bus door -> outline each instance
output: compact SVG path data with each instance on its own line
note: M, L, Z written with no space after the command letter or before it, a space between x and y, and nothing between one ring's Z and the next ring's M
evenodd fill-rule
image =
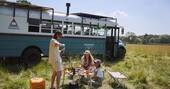
M119 28L117 27L111 27L113 28L108 28L107 32L106 41L106 58L112 60L112 59L117 57L118 46L119 42L118 39L119 41Z
M113 56L114 58L118 58L118 54L119 42L119 27L115 26L114 29L114 40L113 38L114 42L114 44L113 47L114 45L113 50Z
M114 42L113 32L113 28L107 28L106 42L106 58L110 60L113 58Z

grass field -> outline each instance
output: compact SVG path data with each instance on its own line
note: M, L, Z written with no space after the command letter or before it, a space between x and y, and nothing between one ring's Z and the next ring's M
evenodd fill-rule
M134 88L139 89L169 89L170 87L170 50L170 46L166 45L131 45L127 45L127 54L125 60L126 61L117 62L115 65L111 66L113 71L114 70L117 71L121 71L128 75L128 79L127 82L133 85Z
M103 85L100 89L128 89L126 88L133 89L169 89L170 85L170 46L166 45L129 45L128 43L127 48L127 53L125 59L120 61L113 61L112 63L107 61L104 61L102 65L107 70L114 71L118 71L123 73L129 78L122 82L122 87L116 87L116 84L113 83L113 81L109 82L109 77L107 73L105 73L105 80L103 81ZM2 65L1 63L0 68L0 89L29 89L29 79L33 77L43 77L46 81L46 85L47 89L49 88L50 82L50 77L51 73L50 66L46 63L47 58L43 58L43 59L40 63L36 65L31 68L25 69L22 66L14 64ZM71 63L75 66L78 64L80 59L78 57L76 58L71 58L70 56ZM67 64L70 64L68 60L63 63ZM85 86L81 88L84 89L89 89ZM66 83L68 81L65 81L65 85Z

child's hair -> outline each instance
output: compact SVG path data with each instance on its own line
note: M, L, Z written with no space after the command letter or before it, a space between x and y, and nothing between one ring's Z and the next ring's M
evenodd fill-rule
M54 35L62 35L62 32L58 31L56 31Z
M101 60L99 59L97 59L93 62L95 63L99 63L98 69L99 68L101 67Z
M53 36L54 37L57 35L62 35L62 32L58 31L56 31Z

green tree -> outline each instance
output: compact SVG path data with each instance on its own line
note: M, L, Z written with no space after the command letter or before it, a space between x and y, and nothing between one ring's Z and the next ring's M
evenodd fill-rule
M25 0L18 0L15 2L20 3L27 4L31 4L29 1Z
M159 38L161 43L170 43L170 38L169 40L170 36L166 35L161 35Z
M130 43L135 44L170 44L170 35L164 34L166 35L160 35L146 34L138 36L134 34L136 33L133 32L128 32L124 35L126 36L121 37L122 40L126 42L132 44Z
M138 41L136 34L133 32L127 32L125 36L127 38L125 40L126 42L134 44L135 42L135 44L139 42Z

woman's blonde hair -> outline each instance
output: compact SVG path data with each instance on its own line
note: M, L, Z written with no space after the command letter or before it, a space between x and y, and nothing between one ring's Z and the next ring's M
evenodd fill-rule
M84 54L89 54L90 58L91 64L94 64L94 58L91 53L90 50L85 50ZM85 59L85 55L83 55L81 59Z

